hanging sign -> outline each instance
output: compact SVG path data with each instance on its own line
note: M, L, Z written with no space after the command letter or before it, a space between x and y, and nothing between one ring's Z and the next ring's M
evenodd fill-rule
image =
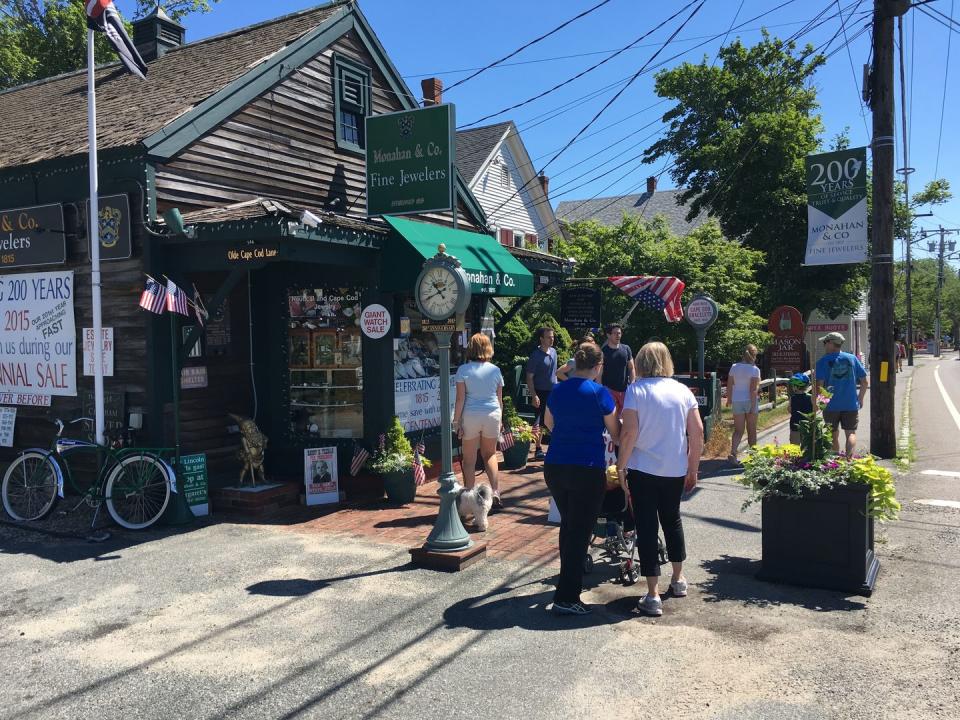
M561 289L560 299L561 309L561 324L566 328L577 329L598 328L601 324L601 293L599 288L585 287L566 287Z
M185 455L180 457L179 477L184 492L184 496L194 516L205 516L209 514L207 462L205 453Z
M806 265L862 263L867 260L867 182L866 148L856 148L806 157L806 168L808 203L808 236L805 260Z
M77 340L74 319L73 271L0 276L0 391L19 395L76 396L76 350ZM35 404L27 401L15 404Z
M391 326L391 317L389 312L383 305L377 304L370 304L361 311L360 324L363 334L372 339L379 339L385 336L390 332Z
M0 407L0 446L5 447L13 447L14 434L17 411L17 407Z
M454 136L455 126L453 105L444 104L423 108L365 117L366 141L367 196L367 216L394 215L452 210L453 194L455 143Z
M66 260L66 241L63 208L61 204L52 204L0 211L0 267L8 268L29 266L63 264Z
M126 194L98 197L100 247L99 260L105 261L131 258L132 254L131 230L129 200ZM84 203L83 228L89 228L89 199ZM88 257L90 253L90 240L88 236Z
M114 328L102 328L101 352L103 377L110 377L114 376ZM95 375L94 338L94 328L83 328L83 375L90 376Z
M339 502L339 493L337 459L337 451L336 447L304 449L304 466L305 500L307 506L335 503Z

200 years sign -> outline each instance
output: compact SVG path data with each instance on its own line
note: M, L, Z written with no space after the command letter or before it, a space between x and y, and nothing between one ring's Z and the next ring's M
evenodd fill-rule
M63 264L66 258L65 225L62 205L57 204L0 210L0 267L8 268L40 265Z

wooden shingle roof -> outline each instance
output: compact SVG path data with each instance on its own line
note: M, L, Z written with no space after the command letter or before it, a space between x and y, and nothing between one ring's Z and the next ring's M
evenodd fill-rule
M200 102L340 12L345 12L350 6L341 0L182 46L149 63L147 80L141 80L130 75L116 62L97 68L98 148L105 149L133 146L190 110ZM39 81L0 92L0 125L5 129L0 135L0 169L87 153L87 116L86 71L82 70Z

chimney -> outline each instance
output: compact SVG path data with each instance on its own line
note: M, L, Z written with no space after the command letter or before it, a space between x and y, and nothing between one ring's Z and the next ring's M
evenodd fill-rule
M424 105L425 106L437 105L442 104L442 98L443 82L438 78L426 78L421 81Z
M548 197L549 182L549 178L541 171L538 176L542 191L545 197Z
M656 191L657 183L657 179L655 176L647 177L646 186L646 192L652 195Z
M149 62L162 56L170 49L183 45L185 41L185 27L170 18L158 3L157 8L149 15L133 22L133 42L144 61Z

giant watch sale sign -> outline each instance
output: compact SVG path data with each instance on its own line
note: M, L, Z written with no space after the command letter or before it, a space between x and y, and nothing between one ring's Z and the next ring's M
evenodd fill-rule
M74 275L71 271L10 275L0 275L0 392L23 400L22 404L30 404L29 396L76 396L76 350L77 340L74 318Z

